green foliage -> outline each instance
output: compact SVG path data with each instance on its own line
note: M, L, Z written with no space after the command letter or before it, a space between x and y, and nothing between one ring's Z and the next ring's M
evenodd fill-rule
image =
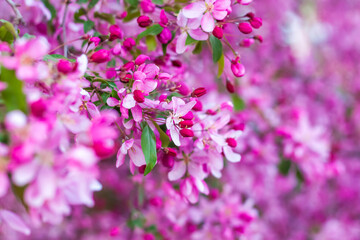
M232 101L234 106L234 110L236 111L240 111L244 109L245 109L245 103L243 99L241 98L236 94L232 94Z
M67 60L71 62L76 62L76 60L74 59L69 59L62 55L58 54L52 54L50 55L45 55L43 59L45 61L58 61L59 59L63 59Z
M148 28L137 36L136 40L137 42L144 37L151 35L155 36L156 35L161 33L163 29L164 28L159 25L160 24L157 24L153 25Z
M213 58L214 63L218 62L220 59L223 53L223 50L221 41L217 38L212 35L210 35L210 43L212 48Z
M154 51L156 48L157 44L155 36L149 35L150 36L146 36L145 40L146 46L147 44L148 51Z
M16 30L15 29L13 25L9 22L5 20L1 19L0 20L1 25L0 30L0 41L6 42L10 44L12 44L16 38L17 36Z
M55 7L51 4L49 0L41 0L45 6L50 12L51 13L51 17L50 21L52 21L55 17L56 19L56 11Z
M84 33L86 33L90 31L94 26L95 25L93 21L89 20L88 20L86 21L85 21L83 26L84 30Z
M217 78L220 78L223 72L224 68L225 61L224 60L224 54L222 54L218 62L218 71Z
M160 135L161 145L163 148L168 147L168 146L170 142L169 136L165 133L155 121L153 121L154 126L155 126L158 131Z
M151 172L155 165L157 160L156 141L155 135L151 128L146 124L142 131L141 140L141 145L145 159L146 163L146 168L144 174L144 176Z
M7 84L7 88L5 89L1 92L1 96L5 106L7 112L14 110L20 110L27 114L28 111L26 99L26 98L22 90L23 88L23 82L18 79L17 78L14 70L9 70L1 66L0 71L0 81L1 81Z
M188 35L186 40L185 43L186 47L188 45L190 45L197 42L198 41L194 39L189 35Z
M111 24L115 24L115 17L111 14L105 13L95 12L94 14L94 18L98 18L103 20L106 21Z
M90 9L94 7L99 1L100 0L90 0L89 4L88 5L88 9Z

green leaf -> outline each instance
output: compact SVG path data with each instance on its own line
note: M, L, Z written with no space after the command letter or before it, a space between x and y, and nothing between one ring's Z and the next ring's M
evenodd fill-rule
M98 18L106 21L110 23L111 24L115 24L115 19L113 15L111 14L105 13L95 12L94 14L94 18Z
M129 22L134 19L140 16L140 10L139 12L138 8L130 7L127 10L127 15L123 20L124 23Z
M90 0L89 4L88 5L88 9L90 9L94 7L99 1L100 0Z
M224 68L224 63L225 65L224 58L224 54L222 54L218 62L218 71L217 78L220 78L223 72Z
M87 0L77 0L76 2L79 4L87 3L89 1Z
M168 147L168 146L170 142L169 136L165 133L155 121L152 121L154 125L157 129L160 135L161 145L163 148Z
M221 41L217 38L212 35L210 35L210 43L212 47L213 57L213 59L214 63L218 62L220 59L223 51L222 46L223 48Z
M50 55L45 55L43 58L44 61L58 61L59 59L63 59L67 60L71 62L76 62L76 60L74 59L69 59L62 55L58 54L52 54Z
M85 21L83 26L84 28L84 33L86 33L91 30L94 26L95 25L93 21L89 20L87 21Z
M202 51L203 41L198 41L192 53L195 54L200 54Z
M139 4L138 0L124 0L132 6L135 7L138 5L138 2Z
M155 36L149 35L150 36L146 36L145 42L147 46L149 52L150 51L154 51L156 48L157 44Z
M117 86L114 82L110 81L107 81L108 86L113 89L116 88L117 88Z
M152 0L153 3L157 5L163 5L164 4L163 0Z
M186 47L188 45L190 45L197 42L198 41L194 39L189 35L188 35L185 43Z
M46 8L50 11L51 15L51 17L50 21L52 21L56 16L56 11L55 7L51 4L49 0L42 0L42 1Z
M120 100L119 96L118 95L117 90L116 92L113 88L111 94L112 97L117 99Z
M156 24L148 28L137 36L136 40L137 42L144 37L151 35L156 35L161 33L163 29L164 28L159 25L160 24Z
M0 81L1 81L7 84L7 88L2 91L1 94L3 100L6 108L7 113L8 112L14 110L20 110L27 114L27 110L28 112L26 98L22 90L23 88L23 82L16 77L15 72L14 70L9 70L1 66L0 71Z
M80 17L85 15L86 14L86 10L84 8L80 8L79 10L75 12L74 17L74 22L78 23L82 23L86 21L82 19L80 19Z
M244 109L245 109L245 103L243 99L241 98L236 94L232 94L232 101L234 106L234 110L236 111L240 111Z
M32 39L37 38L33 35L31 35L27 33L26 33L21 37L27 39Z
M1 24L0 31L0 41L2 41L6 42L10 44L16 39L17 35L16 31L13 25L9 22L5 20L1 19L0 20Z
M145 159L146 163L146 168L144 174L144 176L151 172L155 165L157 160L156 144L156 140L154 132L152 131L150 127L146 124L146 125L143 129L141 137L141 145Z
M281 174L285 176L287 176L289 173L291 166L292 162L290 160L286 159L282 159L280 163L278 165L278 169L280 173Z

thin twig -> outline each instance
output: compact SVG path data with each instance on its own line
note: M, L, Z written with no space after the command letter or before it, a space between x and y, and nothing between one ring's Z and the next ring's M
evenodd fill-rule
M65 0L65 4L66 4L63 17L61 26L62 26L63 35L64 49L64 56L67 57L67 55L68 49L66 39L66 30L65 25L66 17L68 10L68 6L70 2L69 0Z
M12 0L6 0L6 2L10 5L13 10L15 14L14 24L16 28L21 22L21 24L25 24L25 23L23 19L22 15L18 8L18 4L17 6Z

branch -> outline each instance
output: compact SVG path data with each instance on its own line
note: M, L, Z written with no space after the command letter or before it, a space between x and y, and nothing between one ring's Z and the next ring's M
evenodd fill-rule
M17 5L11 0L6 0L6 2L10 5L13 10L15 14L14 25L16 26L20 24L25 24L24 20L23 19L22 15L18 9L18 5Z
M68 6L70 2L69 0L65 0L65 4L66 4L63 17L61 27L62 27L63 35L64 51L64 56L67 57L68 48L67 45L66 33L66 29L65 25L66 17L68 9Z

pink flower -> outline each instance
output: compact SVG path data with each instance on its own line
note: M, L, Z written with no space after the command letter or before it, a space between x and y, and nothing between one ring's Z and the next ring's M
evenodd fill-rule
M117 158L116 165L117 168L123 164L125 160L125 156L128 154L133 164L138 167L142 166L146 164L144 155L142 149L141 145L140 140L129 139L124 142L119 150L117 154Z
M183 8L183 13L185 17L193 19L193 18L197 18L201 17L201 25L202 29L206 32L212 32L215 27L215 20L223 20L228 14L228 10L231 9L231 0L206 0L204 1L200 1L192 3Z
M180 146L180 141L179 130L177 126L182 120L182 116L186 115L193 107L196 103L197 102L193 101L186 103L181 99L176 97L173 97L171 103L165 107L172 110L169 117L166 120L166 128L170 130L170 134L173 141L175 145Z

